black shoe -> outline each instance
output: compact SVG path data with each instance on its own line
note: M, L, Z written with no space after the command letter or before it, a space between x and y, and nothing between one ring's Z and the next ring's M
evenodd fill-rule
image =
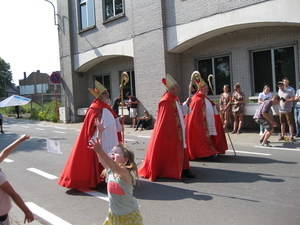
M260 144L264 143L262 142L264 141L260 139ZM265 142L269 144L271 142L269 141Z
M212 155L211 158L212 161L215 161L219 155L220 154L215 153L217 154Z
M2 134L5 134L3 133L5 132L1 131Z
M189 169L185 169L187 170L182 170L182 177L193 178L195 178L195 176L191 173Z

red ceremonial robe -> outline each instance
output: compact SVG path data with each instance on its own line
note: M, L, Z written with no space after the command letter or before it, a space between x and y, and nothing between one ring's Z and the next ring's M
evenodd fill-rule
M182 178L181 174L183 170L190 168L189 163L187 149L183 147L183 135L180 121L178 111L176 105L177 97L169 93L166 93L161 100L159 104L157 119L154 127L145 158L141 167L138 172L141 177L147 178L151 181L153 181L158 177L177 179L181 180Z
M104 168L99 162L98 157L94 151L87 148L89 140L90 140L97 128L94 125L94 121L97 117L99 113L102 114L102 109L107 108L113 115L116 119L117 116L114 112L109 105L97 99L95 99L87 111L81 130L71 152L67 162L65 166L59 179L58 184L65 187L70 188L80 189L96 187L101 181L101 173ZM118 134L119 142L122 135Z
M206 109L205 98L209 100L213 106L214 104L208 97L200 93L196 93L193 97L190 106L192 112L185 117L186 125L186 137L188 149L189 157L191 159L208 157L217 154L224 154L228 147L223 127L222 126L221 120L219 115L214 115L216 131L218 135L210 135L208 129L206 118Z

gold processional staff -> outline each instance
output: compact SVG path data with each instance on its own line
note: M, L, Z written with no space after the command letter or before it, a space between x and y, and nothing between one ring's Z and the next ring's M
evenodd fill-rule
M214 90L212 86L212 82L214 82L214 77L211 73L208 77L208 80L210 88L214 96L214 100L216 100L216 96ZM226 132L230 141L232 147L235 155L236 155L236 154L231 138L227 129L227 127L225 127Z
M123 72L121 75L120 87L121 103L122 108L121 109L121 116L124 116L123 105L124 107L124 101L123 88L129 81L129 77L127 73L128 72ZM125 120L122 124L122 139L124 143L124 124Z

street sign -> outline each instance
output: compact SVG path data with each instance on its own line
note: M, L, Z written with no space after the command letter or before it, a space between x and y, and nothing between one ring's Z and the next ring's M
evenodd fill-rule
M55 84L60 83L60 74L55 72L53 72L50 76L50 81Z

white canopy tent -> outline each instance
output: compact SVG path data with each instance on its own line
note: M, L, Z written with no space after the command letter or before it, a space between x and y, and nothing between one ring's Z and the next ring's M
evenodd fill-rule
M23 97L24 96L13 95L0 102L0 107L16 106L25 105L31 101L31 99Z

